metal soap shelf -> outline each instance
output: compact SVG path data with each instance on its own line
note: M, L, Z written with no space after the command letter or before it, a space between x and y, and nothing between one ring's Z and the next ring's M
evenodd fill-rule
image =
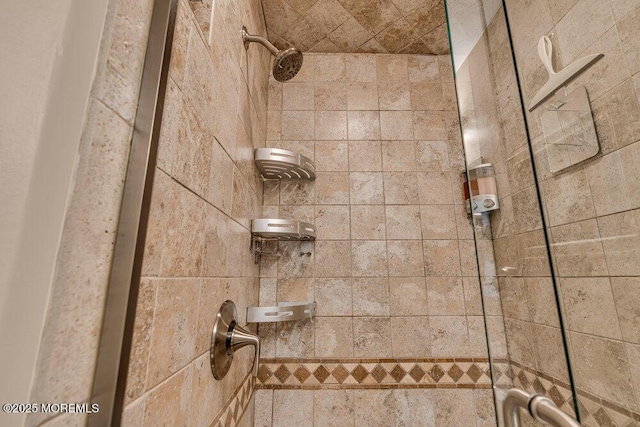
M316 229L314 225L306 222L281 219L253 219L251 225L251 251L254 255L254 262L258 264L262 255L279 257L281 255L278 251L270 252L262 250L262 240L281 241L301 241L300 248L300 255L310 256L312 253L312 243L316 238Z
M257 167L262 175L264 179L303 179L312 180L316 178L315 163L307 157L297 153L287 150L275 148L257 148L254 152L254 160Z
M309 319L315 317L316 311L316 302L279 302L277 306L265 307L247 307L247 323L261 323L272 322L289 321Z

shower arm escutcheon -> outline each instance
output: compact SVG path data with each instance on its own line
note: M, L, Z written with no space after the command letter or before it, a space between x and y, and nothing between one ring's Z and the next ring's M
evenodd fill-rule
M210 359L212 372L215 379L220 380L224 378L228 372L232 363L234 354L237 350L248 345L254 345L253 376L257 377L259 364L260 346L260 340L258 336L246 330L238 325L238 319L236 305L231 301L227 300L222 305L216 316L212 334L210 353Z

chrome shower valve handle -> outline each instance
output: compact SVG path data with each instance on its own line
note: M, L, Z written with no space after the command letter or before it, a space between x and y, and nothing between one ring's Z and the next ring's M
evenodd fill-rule
M258 336L246 330L237 324L238 319L236 305L231 301L227 300L222 305L217 315L212 334L210 353L210 359L212 372L215 379L220 380L224 378L228 372L232 363L234 353L239 349L248 345L254 345L253 376L257 377L259 365L260 345L260 340Z

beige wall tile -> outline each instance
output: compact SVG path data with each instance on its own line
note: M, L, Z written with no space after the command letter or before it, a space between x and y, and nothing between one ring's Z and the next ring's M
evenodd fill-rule
M315 111L315 137L320 140L347 140L347 119L345 111Z
M386 241L374 241L351 241L351 256L352 274L355 278L364 276L371 277L388 276L387 255L387 246Z
M444 171L450 171L450 166L448 150L448 144L444 141L418 141L415 143L416 155L417 170L429 172Z
M314 405L313 410L314 422L313 426L328 426L341 427L354 426L354 415L355 417L353 390L316 390L314 393Z
M349 174L350 184L350 203L355 204L380 204L384 202L383 185L383 177L382 173L370 172L358 172Z
M353 54L351 55L347 55L346 60L346 66L347 80L351 82L377 82L377 66L376 55L368 54Z
M349 171L382 171L382 162L381 141L349 141Z
M443 113L437 111L413 111L413 120L414 134L416 139L433 140L444 140L447 136Z
M273 393L273 427L294 427L313 426L314 391L310 390L275 390ZM290 409L296 407L296 412Z
M343 205L315 205L315 224L317 228L317 237L330 240L346 240L350 239L350 217L349 206Z
M427 276L451 276L456 277L461 275L460 262L458 244L457 240L423 240L423 244L425 267Z
M509 358L527 366L535 366L535 344L533 338L532 327L531 323L509 318L504 318L504 324Z
M314 110L314 83L293 83L289 82L283 85L282 90L282 94L283 110Z
M272 390L258 389L254 391L255 407L255 427L271 427L272 423L273 403L273 397L274 391Z
M468 329L469 333L469 341L470 355L474 357L484 357L488 354L486 332L485 322L483 316L467 316Z
M315 60L315 78L316 82L323 81L346 81L346 55L325 55L319 54L314 56Z
M409 86L408 82L404 82L379 82L378 86L379 104L380 110L410 110L412 106Z
M635 343L640 343L640 334L637 333L640 329L640 278L636 277L612 277L611 282L617 314L622 334L623 340Z
M378 87L376 83L372 82L350 82L347 86L347 110L379 110L378 97Z
M476 417L473 390L442 390L435 394L436 405L437 409L436 416L436 427L442 427L449 426L472 427L476 425Z
M498 281L500 288L501 305L505 316L525 321L530 321L530 316L526 292L523 278L519 277L499 277Z
M597 130L601 145L606 147L611 146L623 147L637 141L640 129L640 125L638 121L640 117L640 106L638 98L635 94L631 80L628 80L611 90L593 102L594 119L597 125Z
M440 79L439 59L435 56L429 55L410 55L408 58L408 77L410 82L418 83L429 82L438 82Z
M377 55L377 74L379 82L400 82L408 80L408 57L403 55Z
M317 171L329 171L333 172L338 171L349 171L349 162L348 143L341 141L315 141L315 162Z
M431 240L442 239L448 240L459 238L456 226L456 207L452 205L420 205L420 217L422 228L422 238Z
M383 172L384 184L384 199L386 204L402 204L404 205L415 204L419 198L417 174L413 172Z
M427 295L424 278L422 277L389 278L390 300L390 312L392 316L397 316L401 315L410 316L423 316L429 313L427 307Z
M351 239L370 239L377 240L384 239L386 235L385 220L385 207L381 205L351 205Z
M580 332L618 339L622 338L617 316L615 315L616 309L609 279L605 278L580 278L573 279L565 278L560 281L564 307L569 329Z
M429 425L435 425L436 414L437 412L435 400L436 398L436 392L431 390L393 390L393 396L395 403L396 425L418 425L422 423Z
M314 353L314 326L312 320L303 320L305 321L287 322L281 322L277 324L276 351L276 357L313 357Z
M291 140L312 140L314 137L314 113L311 111L284 111L281 113L282 121L282 139ZM318 139L335 139L337 138L332 138L318 137ZM324 128L320 134L324 134L327 128ZM273 138L270 133L269 139L281 139L279 138ZM320 123L323 125L326 123L322 122Z
M572 332L570 337L572 361L577 387L630 408L635 408L633 392L624 344L619 342Z
M632 383L635 391L636 400L640 408L640 399L638 396L638 392L640 389L640 346L627 343L625 346L630 370Z
M317 317L314 324L315 330L315 357L351 357L353 354L353 329L351 317Z
M390 312L390 301L389 280L386 278L359 278L352 280L353 294L353 314L356 316L389 316Z
M310 301L314 300L314 278L281 278L277 280L277 290L276 296L277 302L304 301Z
M417 239L421 237L420 208L418 205L388 205L385 207L386 215L386 235L387 239Z
M561 329L533 324L532 329L535 345L535 353L538 370L562 381L568 382L568 374L566 361L564 357L564 344Z
M558 274L563 277L572 276L607 276L607 267L600 237L597 221L594 219L551 228L552 240L552 247L554 259L557 264Z
M424 264L422 248L422 242L419 240L387 240L387 249L389 276L395 277L424 275Z
M469 354L469 340L466 317L462 316L430 316L429 320L430 328L430 336L432 355L434 357L455 357L461 354Z
M454 202L451 178L449 174L444 172L418 172L417 177L418 177L419 199L421 205L452 205Z
M346 110L347 104L347 88L344 82L315 82L315 110Z
M429 330L429 318L424 315L419 317L391 317L391 327L394 332L392 339L392 351L394 357L427 357L430 353Z
M416 171L416 157L414 151L414 141L382 141L382 153L383 171Z
M409 111L381 111L380 116L381 138L387 140L404 140L413 139L414 135L413 124L413 114Z
M188 418L190 424L199 425L211 424L219 411L223 409L224 403L221 399L216 399L222 392L223 383L214 379L211 373L211 367L210 356L207 354L203 354L192 363L191 394L190 400L191 406L191 411Z
M324 241L320 240L315 242L315 277L347 277L351 275L351 244L347 241Z
M378 111L348 111L348 138L351 140L375 140L380 138L380 120Z
M619 151L622 169L622 180L629 202L629 207L634 209L640 207L640 175L636 166L638 161L640 160L640 143L636 142L625 147L620 150ZM640 85L636 91L640 100Z
M393 394L394 390L354 390L355 425L358 427L368 427L380 422L380 425L395 425L395 400Z
M315 202L318 204L348 204L350 197L349 180L350 174L341 172L318 172L315 182ZM309 185L308 181L302 185L310 186Z
M427 277L427 293L429 304L429 316L443 315L445 316L466 315L464 298L463 283L462 279L453 277Z
M527 301L529 309L529 316L532 321L539 324L543 324L548 326L559 327L559 318L558 307L554 291L554 286L550 277L530 277L524 278L524 285L527 295Z
M353 317L354 348L354 357L392 357L391 334L391 318Z
M495 425L495 407L493 401L493 393L489 390L473 390L476 410L476 422L478 427L487 427Z
M146 424L151 425L167 422L168 424L175 425L179 424L189 417L191 401L191 366L188 366L174 375L168 380L150 392L146 400L144 419Z
M640 211L635 210L598 218L598 223L609 274L613 276L619 276L640 275L640 254L637 248L637 238L640 228Z
M465 303L465 309L467 316L474 315L483 315L482 301L480 291L480 286L478 278L469 277L465 277L463 280L463 284Z
M548 180L543 182L543 192L546 207L548 211L550 226L564 224L594 217L595 211L585 172L581 167L554 177Z
M414 110L441 110L445 109L445 105L454 107L455 103L455 92L453 92L454 98L448 98L446 104L445 103L445 96L443 93L443 85L439 82L434 83L411 83L410 88L411 108ZM447 91L447 95L450 95L451 91ZM450 85L446 87L450 89Z
M315 298L317 305L316 312L318 316L351 316L353 311L352 286L351 280L346 278L340 279L324 279L314 278Z

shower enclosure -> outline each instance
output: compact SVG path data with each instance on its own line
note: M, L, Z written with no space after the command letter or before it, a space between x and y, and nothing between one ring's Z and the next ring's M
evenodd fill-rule
M570 2L477 0L464 2L448 0L446 6L458 104L467 169L485 163L493 163L501 209L472 215L496 408L499 415L506 390L513 388L549 396L559 408L589 426L612 425L625 426L640 425L640 251L638 236L640 225L638 163L640 159L640 86L638 58L630 46L640 33L631 23L640 11L629 2L579 0ZM594 157L566 163L559 152L577 148L552 140L545 115L585 88L588 96L595 125L599 146ZM603 53L603 57L536 109L527 111L530 102L546 81L546 71L538 56L537 43L542 36L549 36L556 53L552 59L557 70L587 55ZM574 134L580 130L575 127L568 129Z

